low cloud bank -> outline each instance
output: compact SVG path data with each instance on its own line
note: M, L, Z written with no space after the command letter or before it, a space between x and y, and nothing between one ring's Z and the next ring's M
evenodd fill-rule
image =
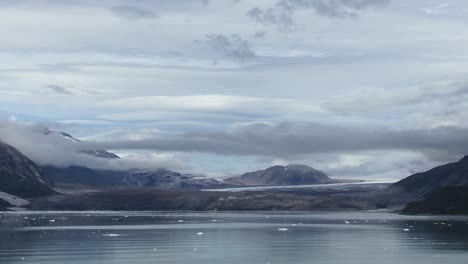
M258 123L240 126L228 131L223 132L171 133L155 132L145 138L136 140L114 140L87 142L84 146L91 149L139 149L182 152L204 152L228 155L252 155L282 157L309 154L352 152L380 150L407 150L420 152L434 158L442 158L451 155L463 155L467 153L468 147L468 129L457 127L441 127L426 129L395 130L382 127L348 127L333 125L313 123L286 123L268 124Z

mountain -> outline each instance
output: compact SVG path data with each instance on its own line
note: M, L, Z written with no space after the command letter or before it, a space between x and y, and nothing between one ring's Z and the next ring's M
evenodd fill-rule
M451 163L437 167L425 172L414 174L390 186L386 193L404 203L409 201L413 201L427 198L434 192L448 186L461 186L468 185L468 156L466 156L458 162Z
M92 169L81 166L72 166L64 168L49 166L45 166L41 169L59 186L66 187L120 187L124 186L133 187L147 187L172 190L193 190L198 189L227 187L228 185L217 180L205 178L197 178L190 175L185 175L165 169L147 170L106 170ZM117 154L104 150L85 150L80 152L98 158L111 159L121 159ZM44 135L58 135L64 138L80 144L82 141L67 133L46 129Z
M198 178L191 175L186 175L165 169L149 170L128 170L124 171L110 170L100 170L83 167L74 166L63 168L47 166L42 168L45 174L52 178L57 186L66 187L125 187L147 187L172 190L188 190L205 189L228 187L228 185L219 181L207 178Z
M2 211L9 207L11 207L11 204L10 204L6 201L0 198L0 211Z
M139 187L157 187L163 189L185 190L206 189L227 187L227 185L214 179L206 178L198 178L191 175L185 175L165 169L159 169L157 170L135 171L130 171L123 177L123 182L126 186Z
M75 192L64 195L46 197L35 200L25 207L31 210L50 210L54 211L71 210L104 210L127 211L230 211L280 211L347 210L377 209L372 203L345 196L300 195L288 193L262 192L243 192L177 191L158 190L145 188L124 188L89 192Z
M55 193L50 180L42 175L40 168L35 163L25 156L15 148L7 144L0 142L0 191L23 197L36 197L50 195Z
M229 178L224 181L228 183L245 186L273 186L296 185L318 184L325 183L329 183L333 182L325 173L304 165L289 165L287 166L275 166L262 170L246 173L240 176Z

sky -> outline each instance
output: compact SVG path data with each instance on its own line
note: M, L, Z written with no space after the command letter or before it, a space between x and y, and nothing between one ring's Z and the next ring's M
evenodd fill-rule
M164 168L221 178L275 165L306 164L337 178L376 179L399 179L444 163L458 160L468 153L468 2L460 0L274 0L142 0L138 1L108 0L99 1L83 0L0 0L0 139L17 147L37 163L61 166L78 165L100 168ZM120 161L94 160L79 153L79 148L112 150L124 158ZM45 127L67 132L84 142L78 147L63 140L38 133Z

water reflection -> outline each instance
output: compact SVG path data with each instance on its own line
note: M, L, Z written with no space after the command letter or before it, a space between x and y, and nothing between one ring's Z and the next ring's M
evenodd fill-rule
M465 263L468 256L468 219L454 217L450 218L430 217L408 217L382 213L323 213L303 214L277 213L273 214L259 213L164 213L147 212L143 213L86 213L32 214L18 213L0 215L0 263L227 263L404 263Z

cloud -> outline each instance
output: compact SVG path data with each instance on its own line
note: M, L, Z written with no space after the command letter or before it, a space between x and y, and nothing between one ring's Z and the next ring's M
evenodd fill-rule
M75 141L63 136L59 133L53 133L46 135L45 131L48 129L48 126L40 124L27 124L10 121L0 121L0 141L4 142L13 146L33 161L40 165L51 165L59 167L67 167L72 165L79 166L84 166L89 168L98 169L124 170L133 169L153 169L164 168L176 170L185 170L190 168L186 164L168 155L157 154L153 153L148 155L136 154L128 155L121 159L108 159L98 158L81 153L85 149L80 142Z
M58 94L69 95L73 95L74 93L68 89L62 86L56 85L46 85L45 87L49 89L53 92Z
M468 148L468 129L456 127L441 127L429 129L394 130L380 127L347 127L334 125L311 123L288 123L270 124L256 123L239 126L231 130L223 132L169 133L158 132L153 134L145 139L137 140L126 140L99 142L88 142L87 148L98 149L143 149L159 151L192 152L204 152L228 155L252 156L253 155L279 157L286 157L310 154L343 153L380 150L409 150L423 153L428 156L440 158L450 156L463 156Z
M298 10L309 9L314 10L316 14L323 16L334 18L358 18L360 10L374 6L379 6L387 4L390 0L279 0L273 7L265 8L254 7L247 12L247 16L264 25L274 25L283 30L291 30L294 26L294 15Z
M158 15L156 14L152 11L146 8L142 8L134 6L122 5L118 5L120 6L115 6L111 8L110 7L111 12L120 17L126 19L132 20L149 19L158 18Z
M400 112L409 112L409 114L415 114L422 110L427 114L430 112L440 115L442 113L455 114L452 112L464 112L467 108L466 104L468 96L468 82L437 82L427 85L423 85L408 87L401 90L395 90L391 93L385 92L384 89L362 89L351 94L342 95L324 103L323 107L333 112L347 115L351 115L373 113L388 113L393 111Z
M289 123L267 124L262 123L240 124L226 131L210 132L167 132L155 129L117 131L89 137L79 143L64 137L57 133L53 133L46 136L43 131L48 127L40 124L26 124L10 121L0 123L0 140L12 145L34 161L41 165L51 165L62 167L73 165L99 169L111 169L115 170L168 168L174 170L190 172L193 167L186 160L182 162L179 158L198 156L203 152L222 160L229 156L257 160L255 169L276 164L278 160L288 163L305 163L324 170L331 175L339 177L370 178L400 178L431 167L443 162L453 161L460 158L468 148L468 129L449 127L419 130L393 130L380 127L349 127L312 123ZM123 159L113 160L101 159L79 153L84 150L100 150L113 149L123 155ZM234 170L239 173L244 169L241 165ZM202 162L210 162L209 158Z
M235 34L228 36L221 34L214 34L210 35L207 35L205 40L199 41L198 42L202 43L209 47L214 53L215 57L220 58L224 58L233 59L239 61L245 61L253 58L256 56L255 52L251 49L249 41L244 39L237 34Z

